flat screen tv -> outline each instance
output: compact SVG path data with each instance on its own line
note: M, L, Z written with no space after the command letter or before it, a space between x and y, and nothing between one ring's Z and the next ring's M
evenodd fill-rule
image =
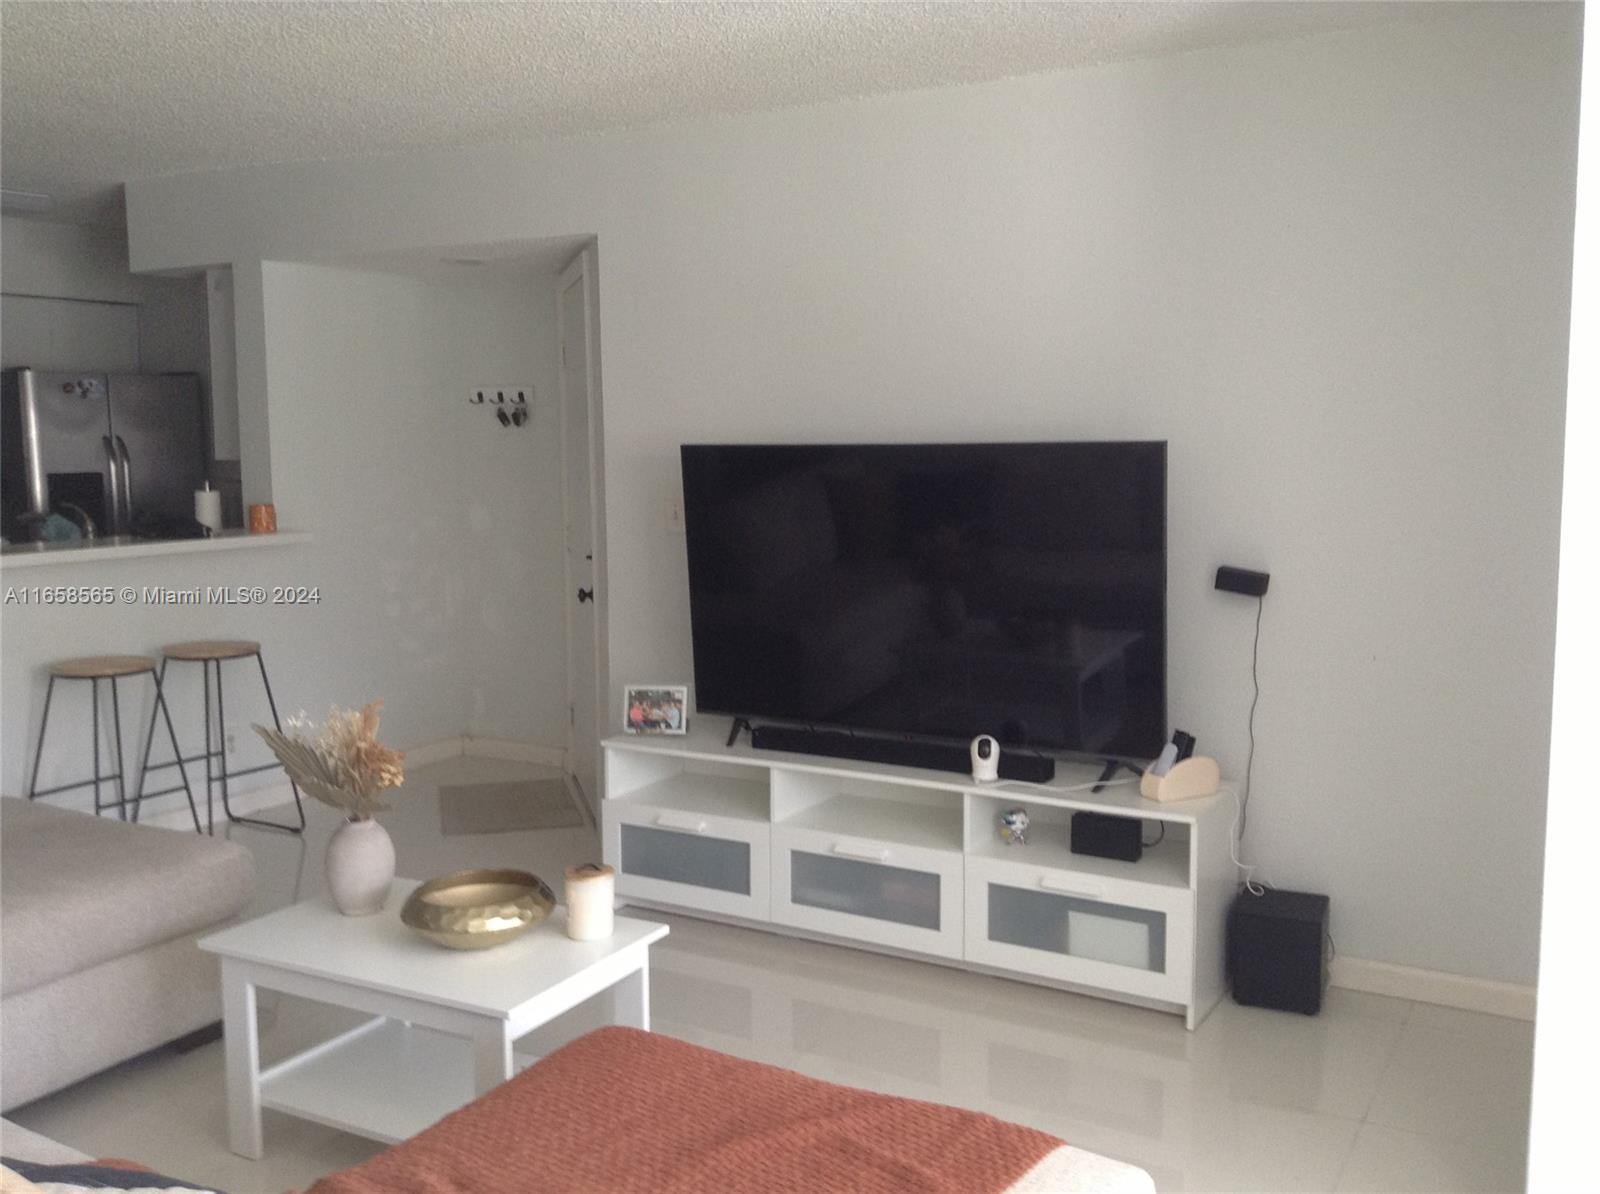
M966 740L980 733L1041 753L1149 760L1165 742L1166 446L1162 441L1068 443L777 445L684 445L682 459L697 709L703 712L900 738Z

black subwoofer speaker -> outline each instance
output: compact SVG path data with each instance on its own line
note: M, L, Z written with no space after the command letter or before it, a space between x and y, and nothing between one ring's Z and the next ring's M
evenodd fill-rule
M1236 896L1227 919L1227 969L1236 1003L1314 1015L1319 1012L1328 981L1327 950L1330 902L1326 895L1266 889L1258 896L1243 888Z

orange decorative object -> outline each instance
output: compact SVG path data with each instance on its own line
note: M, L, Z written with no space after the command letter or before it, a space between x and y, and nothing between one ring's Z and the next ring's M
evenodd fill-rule
M249 529L252 534L273 533L277 531L277 524L275 506L270 503L258 503L249 505L248 515Z

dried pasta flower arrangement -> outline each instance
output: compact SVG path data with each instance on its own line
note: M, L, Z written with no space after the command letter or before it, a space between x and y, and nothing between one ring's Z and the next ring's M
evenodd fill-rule
M378 800L380 793L399 786L404 780L403 754L377 741L380 699L357 710L332 708L320 727L311 722L303 712L286 719L284 732L257 725L253 727L272 750L292 780L306 793L334 808L351 821L365 821L389 807Z

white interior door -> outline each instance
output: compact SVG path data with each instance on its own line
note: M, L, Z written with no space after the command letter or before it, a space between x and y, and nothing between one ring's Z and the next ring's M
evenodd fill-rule
M599 795L598 668L600 627L596 587L595 421L593 417L594 381L589 292L591 283L587 252L570 264L561 277L558 317L561 360L561 395L567 592L565 600L569 712L568 750L571 770L592 810L596 809Z

